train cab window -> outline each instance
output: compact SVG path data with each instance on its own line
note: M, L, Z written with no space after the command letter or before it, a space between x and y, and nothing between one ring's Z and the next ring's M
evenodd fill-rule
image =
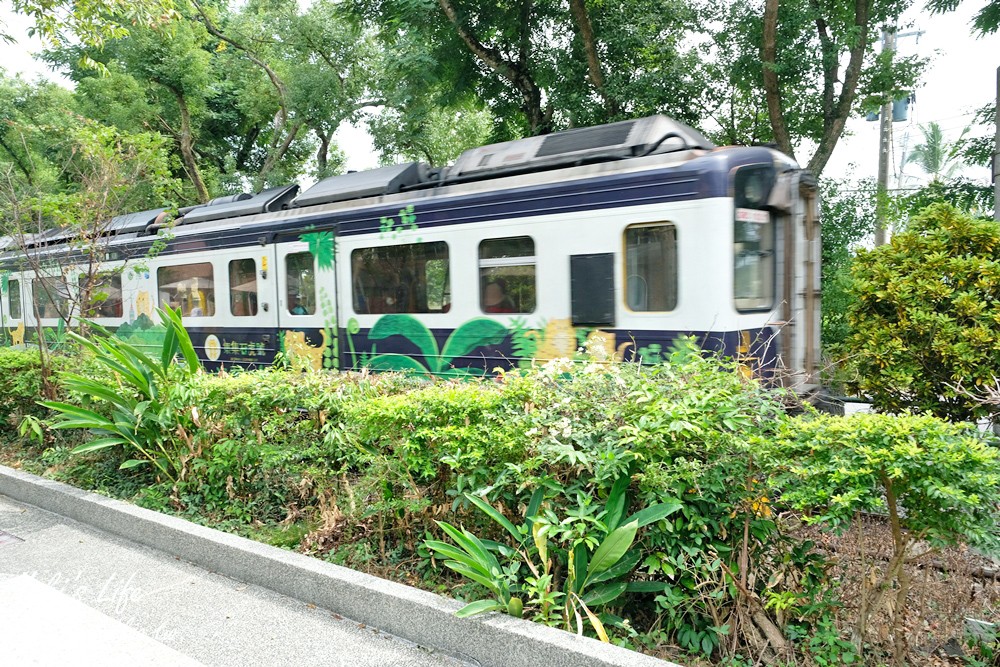
M62 277L46 277L32 280L33 305L37 310L39 317L45 319L62 318L70 316L69 307L71 297L68 284Z
M352 252L352 287L354 311L359 314L423 313L441 313L450 311L451 302L448 245L442 241L357 249Z
M256 316L258 308L257 281L256 261L250 258L229 261L230 310L233 316Z
M535 253L533 239L525 236L519 237L483 240L479 245L480 292L480 308L485 313L531 313L535 311L536 301Z
M734 300L736 309L740 311L766 310L772 306L774 301L774 225L771 212L760 210L737 208L734 232Z
M10 314L10 318L16 320L20 320L22 316L20 285L18 280L8 280L7 285L7 291Z
M89 302L84 305L84 316L90 318L119 318L123 316L121 276L117 274L96 275L91 282ZM82 301L87 282L86 275L80 275L78 281Z
M183 317L206 317L215 315L214 273L212 263L192 264L162 267L157 270L158 304L162 307L180 308Z
M308 251L286 255L286 291L287 313L293 315L313 315L316 311L316 290L315 283L314 258L312 253Z
M672 224L657 223L631 226L625 230L626 305L634 312L663 312L673 310L677 306L678 276L676 230Z

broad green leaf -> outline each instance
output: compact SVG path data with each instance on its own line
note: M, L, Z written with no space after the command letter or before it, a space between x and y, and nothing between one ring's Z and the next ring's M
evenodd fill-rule
M123 444L126 442L124 439L116 437L109 437L95 440L78 446L71 451L72 454L79 454L108 448Z
M585 585L595 576L607 570L619 561L632 545L638 528L638 523L632 520L609 534L593 554L588 570Z
M595 607L609 603L616 599L626 591L627 587L626 582L621 581L607 583L603 585L594 587L581 596L582 601L587 605Z
M442 542L430 540L426 540L425 545L445 558L464 564L474 569L481 571L483 575L492 576L489 570L489 564L485 562L480 561L472 555L458 547Z
M681 509L684 505L678 501L671 501L650 506L630 516L622 522L625 524L635 522L641 528L667 517Z
M636 581L632 582L628 582L626 588L627 592L648 593L660 593L664 591L668 585L666 582L656 581Z
M149 460L132 459L124 462L120 465L119 469L124 470L134 468L142 465L146 465L151 464Z
M615 480L605 505L606 514L604 521L609 533L618 528L623 514L627 504L627 497L626 495L631 479L629 475L625 474Z
M462 618L477 615L483 613L494 611L498 611L503 609L503 605L495 600L480 600L468 604L457 611L455 615Z
M592 577L588 582L592 584L598 583L624 577L633 571L638 564L642 557L642 552L638 548L627 552L618 562L608 569L603 572Z
M467 498L481 510L501 526L507 530L519 543L523 540L525 536L521 534L517 527L498 511L482 498L469 494L465 494Z

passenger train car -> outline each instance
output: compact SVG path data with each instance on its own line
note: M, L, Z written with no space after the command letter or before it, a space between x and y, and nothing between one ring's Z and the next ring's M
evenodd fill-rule
M319 368L404 370L422 373L481 374L555 357L576 357L582 347L610 361L657 362L679 335L694 335L702 346L739 359L747 368L807 392L816 387L819 340L819 226L815 181L786 156L768 147L715 147L696 131L661 115L486 146L464 152L450 168L434 169L423 163L409 163L327 178L300 192L295 185L224 198L183 210L170 222L164 209L124 215L108 224L100 299L85 308L91 319L139 345L156 345L163 332L154 313L157 306L179 307L200 354L209 368L270 364L279 353ZM80 281L84 257L73 250L66 235L54 230L26 244L47 268L34 276L10 240L0 263L0 315L8 344L30 344L38 323L54 339ZM147 258L157 241L163 249Z

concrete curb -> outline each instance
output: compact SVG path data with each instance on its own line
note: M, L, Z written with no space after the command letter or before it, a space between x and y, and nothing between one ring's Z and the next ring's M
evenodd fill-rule
M670 663L584 637L501 614L462 619L453 616L460 604L447 598L192 523L179 518L161 514L0 465L0 494L175 556L199 566L335 612L343 616L427 648L481 666L541 667L680 667Z

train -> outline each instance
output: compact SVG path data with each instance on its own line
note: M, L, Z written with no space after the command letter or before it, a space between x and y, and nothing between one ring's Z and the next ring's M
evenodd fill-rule
M0 239L0 328L8 345L29 345L39 331L54 342L81 314L136 345L154 347L164 334L155 312L158 307L178 307L204 365L211 369L272 364L278 357L318 369L370 369L444 375L482 375L557 358L653 363L664 360L679 336L693 337L701 347L738 360L741 369L805 394L819 390L820 226L816 180L789 157L768 146L715 146L698 131L660 115L493 144L467 150L445 168L409 162L325 178L304 189L295 184L224 197L176 211L157 209L118 216L102 228L99 283L84 304L79 293L93 255L59 229L21 240Z

